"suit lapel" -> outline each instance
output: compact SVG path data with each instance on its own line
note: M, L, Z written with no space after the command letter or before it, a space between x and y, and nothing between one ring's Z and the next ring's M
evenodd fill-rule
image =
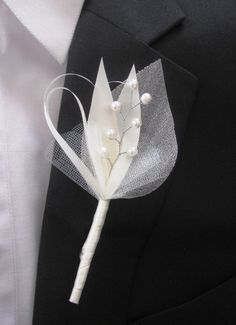
M90 227L96 206L96 200L56 169L52 168L43 224L35 299L34 325L61 324L102 324L107 325L125 324L126 317L135 269L147 239L158 217L170 180L170 177L161 188L146 197L129 200L117 200L112 202L97 250L91 266L81 301L78 306L68 302L79 262L79 254ZM138 7L138 1L122 2L120 9L116 0L114 4L119 11L120 19L115 25L109 21L114 15L109 1L94 2L88 1L82 13L73 39L69 56L67 71L83 74L94 82L100 58L104 60L109 80L124 80L134 62L138 70L161 57L163 64L170 104L175 122L178 144L181 144L187 120L195 94L197 82L193 75L162 56L146 44L155 38L160 36L183 19L183 14L174 0L167 2L171 5L164 11L164 4L161 13L166 16L170 15L169 19L159 23L160 11L156 13L158 24L156 31L153 31L154 19L154 12L151 8L155 7L159 1L153 1L149 0L150 10L142 17L143 4ZM77 124L80 119L76 106L71 97L64 93L62 100L58 129L62 132L69 130ZM77 93L84 105L88 109L93 89L76 79L68 78L65 82L66 86ZM128 5L135 11L134 16L137 21L135 25L130 25L125 12L130 15ZM135 38L135 32L141 40Z

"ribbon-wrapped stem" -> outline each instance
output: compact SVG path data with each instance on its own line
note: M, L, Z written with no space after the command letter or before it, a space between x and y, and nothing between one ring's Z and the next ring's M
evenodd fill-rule
M82 251L80 255L80 263L72 292L70 298L70 302L78 304L85 284L90 267L97 245L98 244L105 220L109 205L109 200L98 200L98 204L89 233L85 242L83 246Z

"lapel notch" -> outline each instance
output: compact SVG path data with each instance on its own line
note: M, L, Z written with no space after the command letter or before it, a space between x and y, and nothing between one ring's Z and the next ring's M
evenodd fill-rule
M91 11L101 17L120 28L122 30L128 33L135 38L147 44L150 44L157 39L162 36L184 20L185 15L176 0L131 0L127 1L115 0L102 0L98 1L94 0L89 0L86 5L86 9Z

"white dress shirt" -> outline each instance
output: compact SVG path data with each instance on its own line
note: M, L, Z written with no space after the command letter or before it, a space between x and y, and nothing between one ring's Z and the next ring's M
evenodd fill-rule
M44 210L50 170L50 163L45 160L45 151L51 139L43 114L43 95L48 84L56 76L65 72L67 54L78 18L83 4L83 0L0 0L0 325L32 325L32 318L38 253L42 219ZM60 98L54 100L54 120L57 120Z

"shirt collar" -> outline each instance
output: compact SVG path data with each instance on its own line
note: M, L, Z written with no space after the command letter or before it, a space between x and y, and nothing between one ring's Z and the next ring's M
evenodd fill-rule
M27 29L33 34L59 63L61 64L65 62L70 45L74 32L84 1L85 0L33 0L35 1L27 0L4 0L7 5L10 9Z

